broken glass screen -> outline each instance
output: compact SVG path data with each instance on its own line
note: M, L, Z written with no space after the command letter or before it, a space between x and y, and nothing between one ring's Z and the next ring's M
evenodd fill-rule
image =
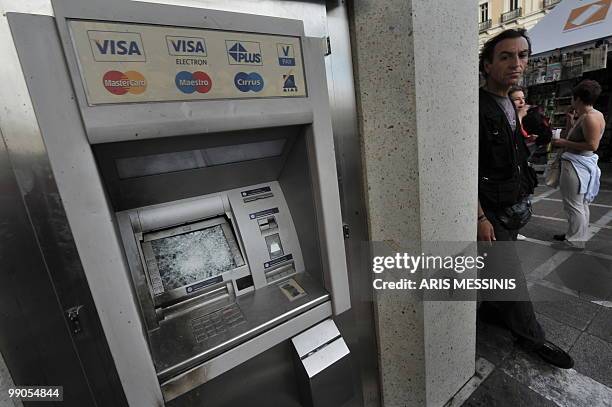
M151 241L151 246L156 259L163 285L166 291L181 287L203 279L214 277L237 267L237 265L221 225L192 232Z

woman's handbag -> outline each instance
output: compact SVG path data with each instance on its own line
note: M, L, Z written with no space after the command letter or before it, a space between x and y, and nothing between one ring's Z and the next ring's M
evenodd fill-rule
M561 152L556 151L549 153L548 159L545 171L544 172L545 184L550 187L554 188L558 188L559 184L561 169Z

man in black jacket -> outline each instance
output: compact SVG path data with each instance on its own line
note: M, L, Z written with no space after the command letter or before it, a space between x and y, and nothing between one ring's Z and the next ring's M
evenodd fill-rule
M534 173L527 163L528 151L520 132L520 125L515 107L508 95L510 88L518 83L527 65L531 49L530 41L524 29L503 31L486 42L481 52L479 68L487 83L479 90L479 161L477 237L479 241L516 241L520 220L508 215L508 208L526 202L524 198L531 194L538 181ZM527 292L525 280L513 245L492 245L489 266L489 273L516 279L518 301L484 301L479 310L479 318L502 324L512 332L522 347L537 354L549 363L562 368L571 368L574 362L569 355L557 346L545 340L544 332L537 320ZM520 207L516 212L521 213Z

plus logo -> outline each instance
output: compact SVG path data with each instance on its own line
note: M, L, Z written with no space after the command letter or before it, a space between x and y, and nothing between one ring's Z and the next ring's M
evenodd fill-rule
M230 65L263 65L262 60L263 60L261 50L260 43L256 42L238 41L230 41L226 40L226 47L228 55L228 61Z

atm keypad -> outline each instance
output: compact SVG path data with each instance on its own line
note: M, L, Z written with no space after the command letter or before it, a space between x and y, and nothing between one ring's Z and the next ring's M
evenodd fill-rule
M191 321L193 333L198 343L211 339L219 335L226 333L228 329L245 322L244 317L240 309L236 304L211 313L195 318Z

